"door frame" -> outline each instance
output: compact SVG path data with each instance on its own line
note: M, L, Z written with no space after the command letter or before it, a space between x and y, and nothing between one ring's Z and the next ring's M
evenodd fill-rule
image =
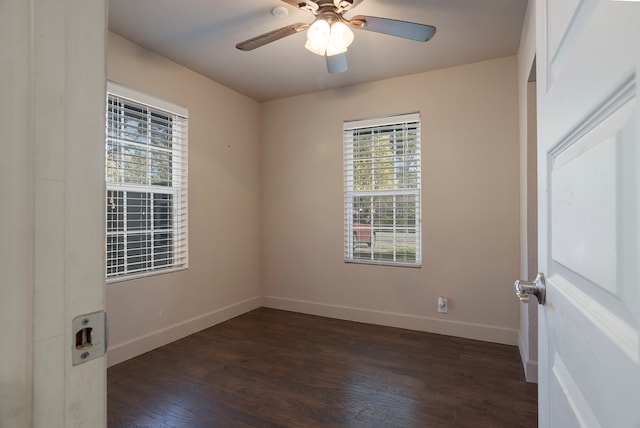
M8 130L9 138L4 138L1 177L3 203L12 209L2 210L1 233L5 243L0 263L3 280L0 302L0 333L3 346L0 355L0 425L4 427L40 426L58 427L75 426L106 427L106 357L100 357L79 365L72 365L72 321L76 316L104 310L104 122L106 67L107 0L61 0L41 1L7 0L0 3L0 34L5 42L0 48L9 77L2 80L2 128Z
M536 115L531 113L531 108L535 108L535 103L531 102L530 82L535 81L536 53L536 24L535 20L536 0L529 0L524 20L517 60L517 71L519 102L519 133L520 155L520 279L532 279L536 276L537 268L533 269L532 265L537 263L537 239L531 243L531 233L533 228L537 235L537 204L533 208L530 199L532 189L530 180L538 178L530 174L531 166L530 151L531 139L535 138L536 132L531 132L531 126L536 126L532 121ZM537 313L537 305L520 304L520 311L519 335L518 345L527 382L538 382L538 368ZM537 193L532 196L537 199ZM537 168L535 162L532 167Z

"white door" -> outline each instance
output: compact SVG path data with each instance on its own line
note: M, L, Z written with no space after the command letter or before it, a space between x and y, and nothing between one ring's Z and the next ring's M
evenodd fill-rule
M539 305L539 407L541 427L600 427L607 428L640 427L640 102L640 2L605 0L536 0L537 37L539 218L539 264L546 277L547 288L546 305Z

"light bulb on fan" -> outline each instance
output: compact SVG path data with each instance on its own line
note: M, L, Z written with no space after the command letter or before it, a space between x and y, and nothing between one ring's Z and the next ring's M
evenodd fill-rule
M326 55L330 56L346 52L348 47L354 41L354 34L348 26L342 22L338 21L331 26L330 39L327 45L326 51Z
M350 28L341 21L337 21L330 25L328 21L324 19L317 19L307 31L307 40L305 48L321 56L331 56L346 52L348 47L354 41L354 35Z
M331 29L328 22L321 19L313 23L307 32L307 37L308 39L305 45L305 48L319 55L324 56L328 44L331 38Z

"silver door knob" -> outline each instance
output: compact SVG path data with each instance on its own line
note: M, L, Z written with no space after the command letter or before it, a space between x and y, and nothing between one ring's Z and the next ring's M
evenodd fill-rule
M531 295L536 296L539 304L544 305L546 296L546 288L544 274L539 272L534 282L519 280L515 281L514 286L516 296L523 302L528 302Z

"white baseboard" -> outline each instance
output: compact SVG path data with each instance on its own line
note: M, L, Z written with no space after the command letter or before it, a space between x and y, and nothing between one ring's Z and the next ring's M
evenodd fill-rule
M255 309L261 306L334 318L446 335L509 345L518 345L522 352L522 348L517 330L500 327L405 314L380 311L270 296L257 296L211 312L111 347L107 354L107 366L109 367L187 336ZM527 362L522 361L526 368L527 380L531 382L537 382L537 361ZM535 374L536 380L529 380L529 373Z
M255 309L261 307L261 297L257 296L182 322L168 327L114 346L109 349L107 353L107 366L109 367L187 336Z
M468 323L428 317L379 311L307 301L269 296L262 296L262 305L266 307L304 313L321 316L387 326L459 337L496 343L512 345L518 345L518 330L479 324Z
M518 333L518 346L525 375L526 381L532 383L538 383L538 361L529 358L529 353L528 346L525 342L524 339L520 333Z

